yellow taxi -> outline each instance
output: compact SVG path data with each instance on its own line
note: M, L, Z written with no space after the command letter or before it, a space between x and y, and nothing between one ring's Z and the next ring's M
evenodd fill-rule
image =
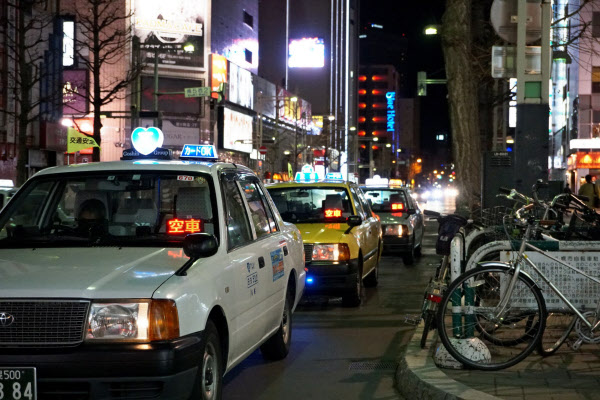
M342 296L343 306L354 307L361 305L362 287L375 287L378 282L378 267L382 248L382 234L380 221L373 212L363 193L356 184L342 180L341 174L328 174L326 180L318 180L314 174L298 173L294 182L277 183L266 187L269 192L284 221L295 224L302 234L305 253L306 282L305 293L332 296Z

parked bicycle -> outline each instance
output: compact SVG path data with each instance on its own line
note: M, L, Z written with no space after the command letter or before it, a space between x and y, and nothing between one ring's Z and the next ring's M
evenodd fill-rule
M436 321L441 341L452 356L467 367L485 370L496 370L509 367L523 360L536 348L543 354L551 354L562 344L574 327L578 337L578 343L600 343L600 306L595 307L595 311L579 310L556 285L524 251L536 252L553 261L554 265L566 267L596 284L600 284L600 280L563 260L553 256L533 243L533 239L538 239L542 236L549 240L557 240L542 232L558 222L535 219L535 206L542 206L537 198L537 190L542 184L535 184L534 189L535 202L520 208L516 213L515 223L525 231L512 259L506 262L495 261L482 263L477 267L467 271L450 284L440 303ZM526 265L531 268L561 302L547 305L539 286L525 270ZM547 320L560 329L550 335L544 335ZM567 204L554 202L553 207L565 209L575 200L569 198ZM564 322L556 323L555 318Z

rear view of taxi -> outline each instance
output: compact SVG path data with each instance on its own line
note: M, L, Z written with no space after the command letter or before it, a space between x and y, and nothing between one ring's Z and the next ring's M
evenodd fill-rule
M420 255L424 232L424 216L417 203L412 197L408 188L390 185L387 179L367 179L366 185L361 188L372 208L373 212L379 216L382 226L384 251L400 254L405 264L410 265L414 263L416 255Z
M281 359L288 354L292 335L292 313L302 294L305 278L301 236L295 227L282 221L263 186L251 170L237 165L213 162L165 160L170 152L157 150L145 157L134 151L123 152L128 161L97 163L45 169L30 179L0 215L0 364L1 388L16 399L77 398L95 399L148 398L173 399L221 399L222 376L259 347L266 359ZM187 153L216 156L212 145L207 149L188 148Z
M344 305L354 307L360 305L363 285L369 287L377 286L378 280L378 266L382 247L380 222L373 214L363 194L355 184L338 180L317 181L310 179L272 185L267 188L284 221L294 223L301 232L304 244L307 274L305 291L310 294L318 294L330 296L341 296Z

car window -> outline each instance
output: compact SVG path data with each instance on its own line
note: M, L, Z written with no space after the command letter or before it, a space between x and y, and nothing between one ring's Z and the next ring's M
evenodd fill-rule
M274 212L270 203L268 200L267 196L268 196L260 184L257 183L256 185L266 210L269 221L270 228L272 233L276 232L279 230L275 219Z
M403 212L410 208L413 208L409 202L405 193L402 189L395 189L363 188L364 197L370 201L372 210L376 213L381 212Z
M367 216L362 204L361 204L359 196L356 189L355 188L351 188L352 196L353 203L357 212L357 214L361 216L362 219L365 219Z
M262 237L271 233L271 228L274 224L273 216L266 206L266 202L261 192L256 178L249 176L244 176L240 181L240 183L250 210L250 214L251 220L258 238Z
M367 217L368 217L372 216L372 212L371 207L364 194L360 189L357 189L358 197L361 204L365 212Z
M269 187L268 191L283 220L287 222L296 223L312 223L345 222L348 216L354 215L349 194L345 188L337 186L333 187L319 186L295 186L293 187Z
M238 185L234 178L234 175L222 175L222 184L223 196L225 200L226 215L228 250L245 244L253 240L252 235L244 202Z
M4 213L0 222L0 242L6 246L31 240L51 246L72 245L75 241L83 246L91 243L162 246L167 242L181 245L186 234L201 233L217 234L218 222L214 216L214 194L212 180L209 175L188 173L122 172L109 171L78 175L58 174L44 177L31 181L26 192L17 194L18 198Z

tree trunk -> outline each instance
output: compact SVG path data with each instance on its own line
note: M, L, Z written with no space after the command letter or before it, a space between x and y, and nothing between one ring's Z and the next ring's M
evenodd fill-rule
M459 196L457 200L457 209L467 207L472 212L480 203L481 179L481 154L478 105L478 96L475 76L473 72L471 44L471 0L446 0L446 8L442 21L442 41L447 79L449 110L453 141L452 140L453 157L457 174L457 181L459 188Z
M93 65L92 72L94 85L93 104L94 112L93 137L97 144L101 147L101 131L102 125L100 115L102 104L100 74L101 76L100 54L101 49L100 44L100 31L96 29L93 32L93 50L92 48ZM99 14L99 6L97 2L92 2L92 7L91 11L93 14L94 26L98 26ZM100 162L100 147L93 147L92 162Z

